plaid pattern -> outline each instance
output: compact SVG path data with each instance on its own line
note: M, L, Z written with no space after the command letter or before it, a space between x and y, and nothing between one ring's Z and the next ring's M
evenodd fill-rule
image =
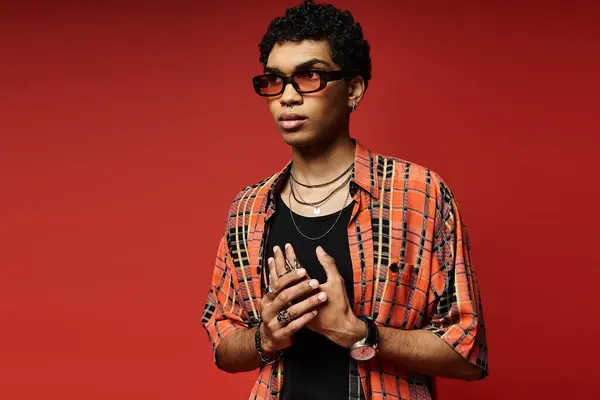
M428 329L437 335L465 359L481 368L483 376L487 375L487 350L483 317L478 286L471 264L467 230L460 216L457 202L453 194L438 175L426 168L403 160L372 153L356 141L355 171L350 187L355 203L348 232L352 262L355 299L353 307L356 314L370 315L380 325L406 330ZM268 277L263 274L269 219L274 213L276 196L290 171L291 162L281 172L241 191L231 205L226 232L220 241L211 287L201 322L208 333L214 352L222 339L235 330L256 326L260 313L260 299L265 292ZM350 370L350 399L430 399L434 394L429 392L433 378L407 371L385 359L378 357L366 362L352 362ZM249 399L279 399L284 377L283 361L261 368Z

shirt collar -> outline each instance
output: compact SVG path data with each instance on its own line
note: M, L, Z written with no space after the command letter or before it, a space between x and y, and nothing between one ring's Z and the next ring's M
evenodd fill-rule
M350 180L351 188L353 183L370 194L373 197L377 199L379 196L379 192L377 176L375 172L376 167L374 158L370 150L365 147L356 139L352 139L355 143L355 160L354 158L355 167L351 181ZM292 163L290 160L287 165L275 176L268 191L269 195L268 208L275 210L276 196L280 193L285 182L291 170Z

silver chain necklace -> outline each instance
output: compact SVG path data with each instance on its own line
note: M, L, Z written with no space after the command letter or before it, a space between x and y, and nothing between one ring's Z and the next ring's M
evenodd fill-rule
M348 184L352 178L352 175L349 175L344 182L343 182L337 187L328 195L324 198L320 200L312 202L305 201L302 197L299 192L296 193L294 180L290 180L290 190L295 200L300 204L314 207L313 208L314 215L319 215L321 211L320 208L323 205L328 201L338 192Z
M341 209L339 212L337 217L333 224L324 234L320 236L315 238L307 236L301 231L297 225L293 215L292 205L291 182L290 180L290 193L288 196L290 215L295 228L298 232L301 235L305 238L312 241L320 240L332 231L341 217L346 206L347 202L350 197L350 190L348 193Z
M313 185L302 183L295 179L294 175L290 171L290 175L293 181L301 186L308 188L320 188L328 186L332 184L340 179L346 174L351 171L354 166L354 161L343 173L334 179L328 182L320 184L313 184Z

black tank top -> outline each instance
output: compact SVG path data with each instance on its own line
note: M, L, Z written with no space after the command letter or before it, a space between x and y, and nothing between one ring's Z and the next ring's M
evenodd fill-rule
M283 359L284 366L282 396L282 400L327 400L348 399L349 395L350 358L348 349L339 346L323 336L305 328L296 333L293 345L284 352ZM293 246L299 262L306 270L309 276L322 283L326 282L326 274L315 253L317 246L322 246L325 251L335 259L339 271L344 279L347 293L351 304L353 304L353 277L347 230L353 207L353 202L346 206L334 227L324 238L317 240L311 240L302 236L295 227L290 215L290 210L281 198L277 196L276 213L272 216L267 247L267 257L273 257L273 246L278 245L282 250L287 242ZM331 228L339 214L339 211L328 215L312 217L304 217L294 213L294 219L301 232L310 237L319 237Z

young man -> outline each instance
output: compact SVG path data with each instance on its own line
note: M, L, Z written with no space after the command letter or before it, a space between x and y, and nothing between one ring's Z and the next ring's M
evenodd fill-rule
M227 228L219 245L212 283L202 322L208 332L217 365L229 373L260 369L250 399L428 399L433 397L435 375L472 381L487 376L487 349L478 287L470 262L468 238L454 196L437 174L419 165L371 152L349 136L349 117L361 102L371 75L370 48L353 16L330 5L318 5L310 1L288 10L284 16L273 20L259 46L265 73L252 80L257 94L264 97L282 136L291 149L293 159L282 171L241 191L231 205Z

